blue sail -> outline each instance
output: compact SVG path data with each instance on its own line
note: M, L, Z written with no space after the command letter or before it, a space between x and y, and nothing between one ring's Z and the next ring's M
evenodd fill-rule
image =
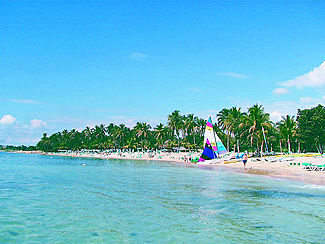
M217 156L214 150L213 149L211 144L207 138L206 142L205 147L203 151L201 157L200 155L199 162L201 162L207 160L209 160L217 158Z

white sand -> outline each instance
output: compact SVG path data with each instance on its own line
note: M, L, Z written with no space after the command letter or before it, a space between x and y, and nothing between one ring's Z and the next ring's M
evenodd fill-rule
M285 179L307 183L312 184L325 185L325 171L309 171L303 168L302 163L307 163L321 165L325 164L325 158L321 157L318 158L314 157L296 157L291 161L278 161L274 162L262 161L257 161L249 158L246 166L247 170L245 172L242 161L234 163L223 165L227 168L232 169L238 172L253 174L263 175L272 177ZM290 163L295 164L297 165L290 165ZM300 166L297 164L300 163Z

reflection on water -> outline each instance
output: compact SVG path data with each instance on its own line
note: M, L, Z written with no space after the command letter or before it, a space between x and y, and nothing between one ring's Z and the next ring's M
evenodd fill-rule
M0 177L0 242L67 242L71 243L90 242L155 242L160 241L177 243L182 242L283 242L287 243L304 242L324 242L325 202L325 188L286 181L279 181L248 175L243 175L229 172L205 170L180 164L148 161L103 160L0 153L1 172Z

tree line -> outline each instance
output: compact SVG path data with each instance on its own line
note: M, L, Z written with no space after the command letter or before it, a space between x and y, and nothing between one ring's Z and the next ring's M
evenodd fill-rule
M225 108L216 114L217 120L213 126L218 135L225 145L228 151L242 151L246 150L257 153L274 151L283 153L292 152L323 152L325 148L325 107L321 105L310 109L298 110L297 116L286 115L277 123L271 122L269 113L266 113L261 105L256 104L248 108L246 112L241 111L241 108L233 107L229 109ZM154 127L145 122L138 122L132 129L123 124L117 125L111 123L107 126L103 124L91 128L87 127L81 132L74 129L55 133L49 136L45 133L36 146L38 150L47 151L93 149L97 149L101 150L108 149L171 149L180 148L190 150L195 150L203 148L203 142L206 120L198 117L193 114L182 115L177 109L168 116L167 125L160 123Z

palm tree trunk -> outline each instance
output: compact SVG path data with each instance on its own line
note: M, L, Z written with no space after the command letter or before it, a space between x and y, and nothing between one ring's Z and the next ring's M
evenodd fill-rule
M237 138L237 150L239 154L240 151L239 140Z
M180 148L179 139L179 133L177 133L178 145L178 154L180 152Z
M230 141L229 143L230 139L230 134L231 133L227 132L228 137L227 138L227 150L229 153L229 145Z
M291 148L289 136L288 138L288 153L291 153Z
M179 140L179 136L178 138L178 154L180 151L180 147Z
M193 138L193 143L196 149L195 135L194 133Z
M260 150L260 146L259 145L258 140L256 140L257 144L256 151L257 155L260 151L258 150Z
M282 140L280 138L280 151L282 155L282 143L281 142Z

